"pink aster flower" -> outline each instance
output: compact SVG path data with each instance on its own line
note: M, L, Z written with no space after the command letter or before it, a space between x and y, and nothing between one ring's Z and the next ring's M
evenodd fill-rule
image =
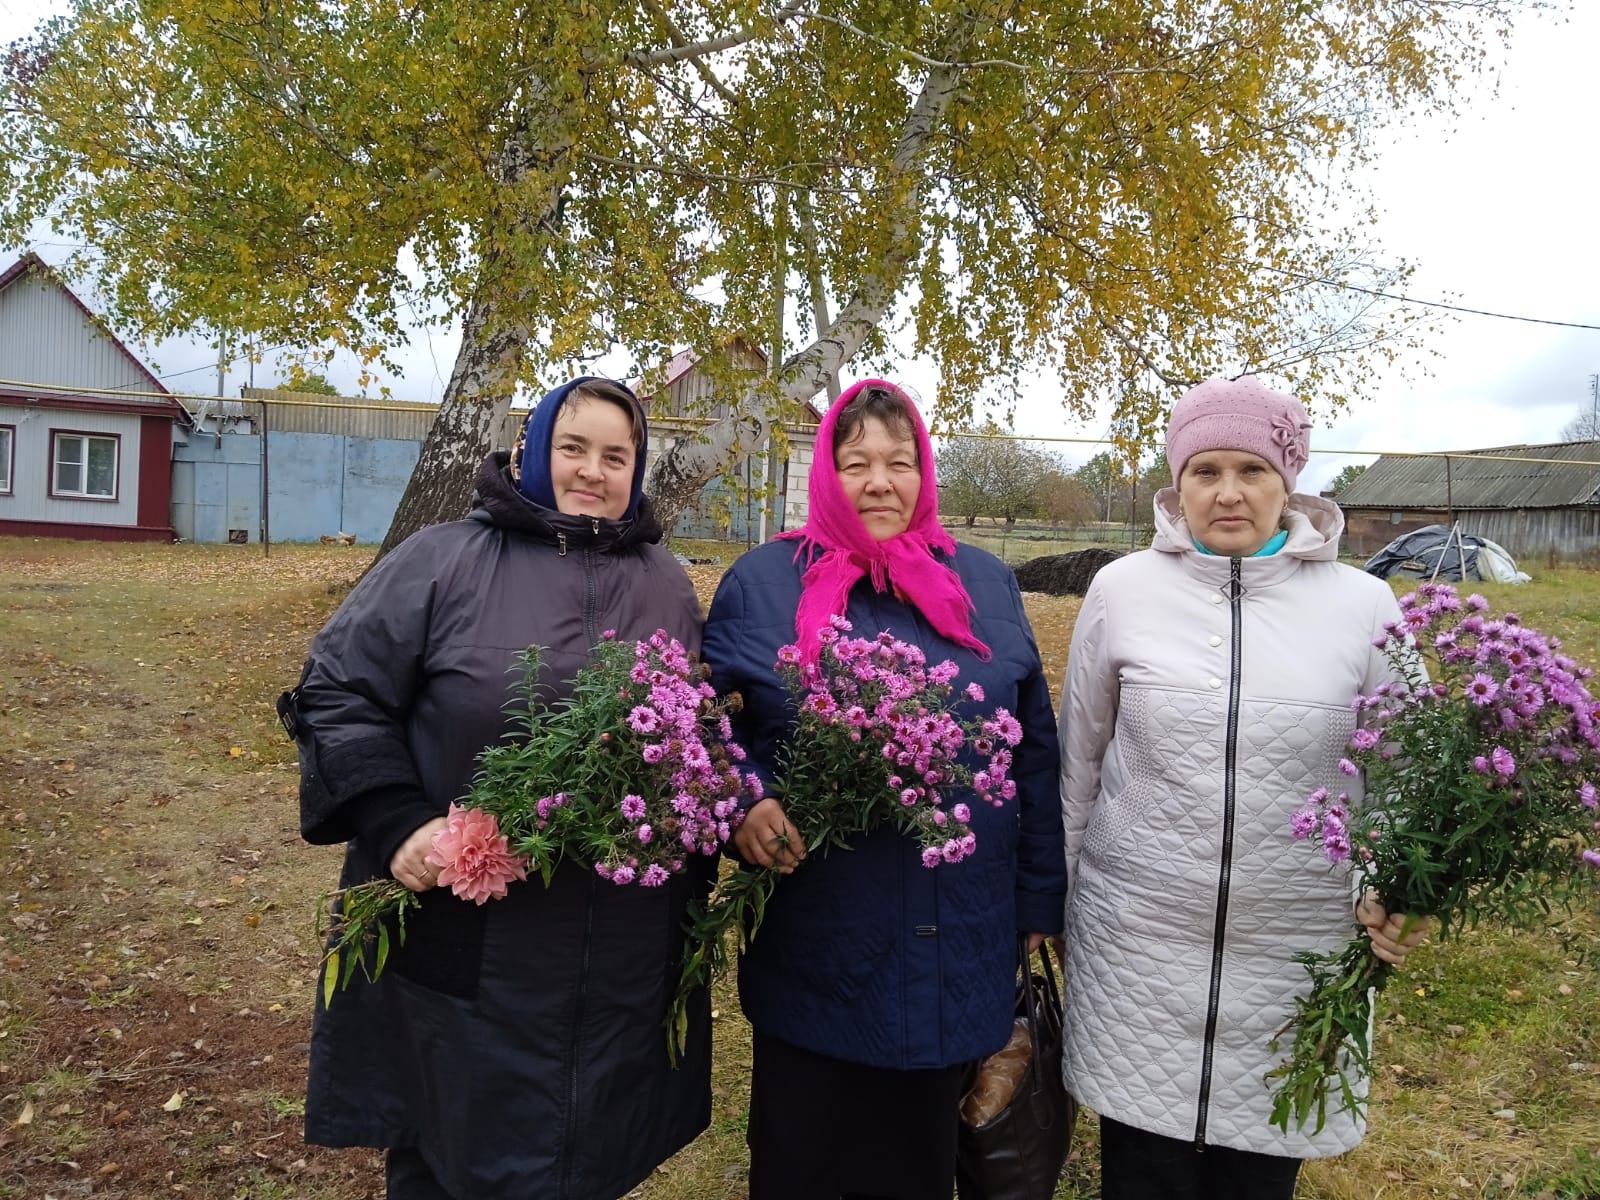
M1586 781L1580 785L1579 791L1580 801L1586 807L1594 809L1597 805L1597 793L1595 785L1591 782Z
M1303 840L1309 837L1315 829L1320 819L1319 809L1313 805L1307 805L1295 811L1291 816L1290 825L1291 836L1297 840Z
M520 859L510 851L506 837L500 832L496 818L490 812L451 804L446 827L434 836L432 848L424 860L429 865L440 867L437 884L450 887L456 896L480 904L491 898L505 898L509 881L526 879L526 871Z
M630 793L624 796L620 806L623 817L631 821L640 820L646 813L646 803L640 795Z
M1321 842L1323 851L1328 860L1335 863L1346 861L1350 857L1351 846L1346 826L1336 818L1329 816L1324 818L1321 834Z
M982 703L986 697L983 688L975 681L971 681L967 686L965 690L966 695L975 703Z
M1516 766L1515 758L1510 751L1501 746L1496 746L1491 753L1490 759L1496 773L1504 778L1508 778L1514 773Z

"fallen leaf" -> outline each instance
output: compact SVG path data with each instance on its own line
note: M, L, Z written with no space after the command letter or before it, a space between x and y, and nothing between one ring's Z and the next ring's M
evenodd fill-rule
M243 754L243 750L240 746L230 746L228 753L229 756L235 758L239 757Z
M183 1106L183 1095L181 1091L175 1091L171 1097L161 1106L164 1111L171 1112L178 1111Z
M26 1126L32 1123L34 1116L34 1109L31 1100L26 1102L20 1114L13 1123L13 1126Z

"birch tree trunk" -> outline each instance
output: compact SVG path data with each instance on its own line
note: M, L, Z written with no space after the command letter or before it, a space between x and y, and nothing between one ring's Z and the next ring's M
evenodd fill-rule
M379 559L421 527L467 516L478 467L493 445L493 435L507 413L530 335L528 322L505 315L530 311L530 305L506 280L514 278L516 245L560 236L561 172L545 172L550 182L536 204L490 214L487 227L507 229L513 250L488 252L463 324L462 341L440 407L379 551ZM569 156L574 142L571 122L547 121L543 137L535 134L526 115L507 135L493 172L513 198L529 175ZM551 112L549 88L539 79L529 80L524 112Z
M752 389L733 413L708 426L698 440L681 440L656 459L645 484L663 528L670 534L682 514L694 503L704 488L736 455L755 451L766 440L772 422L786 403L801 404L828 386L882 320L908 277L917 245L913 227L920 210L929 142L956 94L962 67L950 63L932 67L902 130L884 187L898 192L893 236L887 253L864 271L858 286L837 317L808 347L787 358L778 372L777 394ZM971 16L945 58L954 60L976 27L977 18Z
M499 322L497 306L480 292L471 302L464 324L462 341L438 413L425 438L420 455L379 551L380 558L417 530L433 524L459 519L467 514L478 466L491 448L494 432L507 413L518 366L527 340L526 326Z

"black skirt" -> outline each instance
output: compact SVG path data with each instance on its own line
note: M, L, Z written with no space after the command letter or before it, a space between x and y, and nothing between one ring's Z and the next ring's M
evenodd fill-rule
M953 1196L959 1104L970 1069L969 1063L934 1069L901 1070L873 1067L830 1058L757 1033L754 1037L751 1100L747 1138L751 1156L750 1200L834 1200L841 1197L869 1197L890 1200L949 1200Z

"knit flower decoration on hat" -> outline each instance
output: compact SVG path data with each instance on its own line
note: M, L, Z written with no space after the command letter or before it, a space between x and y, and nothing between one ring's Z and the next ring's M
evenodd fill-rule
M1298 421L1286 413L1280 412L1273 415L1270 420L1271 430L1270 435L1274 444L1281 448L1284 463L1297 472L1309 459L1309 439L1310 423Z

